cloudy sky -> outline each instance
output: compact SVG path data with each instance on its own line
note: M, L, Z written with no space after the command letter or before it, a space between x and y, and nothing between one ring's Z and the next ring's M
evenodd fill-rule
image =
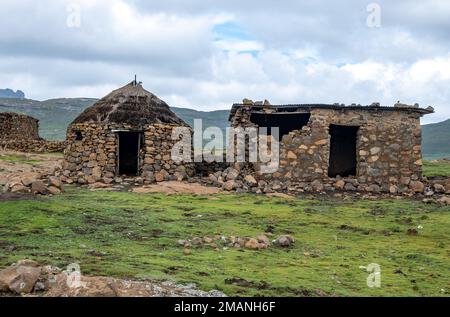
M232 103L247 98L258 100L268 99L273 103L359 103L365 105L377 101L390 106L398 101L436 107L436 114L425 117L424 122L442 121L450 116L450 0L387 0L383 1L341 0L334 1L202 0L74 0L70 1L36 0L3 0L0 9L0 88L22 89L29 98L40 100L59 97L102 97L110 91L131 81L136 73L145 87L172 105L203 110L228 109Z

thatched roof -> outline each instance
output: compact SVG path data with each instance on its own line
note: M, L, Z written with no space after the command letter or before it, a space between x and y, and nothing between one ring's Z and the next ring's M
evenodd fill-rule
M72 124L93 122L108 123L126 123L134 125L157 124L155 123L173 124L187 126L187 124L173 113L165 102L143 88L141 84L134 81L129 84L119 89L115 90L84 111L79 117L74 120Z

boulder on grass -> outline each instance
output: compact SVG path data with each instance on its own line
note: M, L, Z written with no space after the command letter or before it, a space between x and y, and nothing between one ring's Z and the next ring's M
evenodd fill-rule
M439 203L443 205L450 205L450 197L444 196L439 199L438 200Z
M232 190L237 188L236 182L234 180L231 180L227 181L224 185L224 189L228 191L232 191Z
M0 291L5 292L12 292L18 294L27 294L31 293L34 287L40 276L41 269L35 261L23 260L25 261L20 261L12 266L0 271Z
M49 194L53 195L57 195L61 194L61 190L59 188L52 186L51 185L48 189Z
M418 181L411 181L409 186L411 190L412 190L416 193L423 193L425 189L425 186L422 182Z
M292 236L288 235L282 235L273 242L273 244L282 247L291 247L295 242L294 238Z
M446 189L445 188L442 184L434 184L434 191L437 193L445 193Z
M49 193L48 189L46 185L43 181L38 180L38 181L33 182L31 185L31 192L34 194L39 194L46 195Z
M22 184L15 184L10 188L10 192L13 193L28 193L30 189Z
M57 188L60 189L62 188L62 183L59 177L51 176L53 177L49 177L49 186L52 186Z

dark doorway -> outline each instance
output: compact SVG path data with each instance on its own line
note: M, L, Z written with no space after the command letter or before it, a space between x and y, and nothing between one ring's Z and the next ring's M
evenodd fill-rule
M296 130L301 130L309 122L311 115L310 113L300 113L278 112L280 113L267 114L257 113L253 113L251 116L250 121L260 127L267 127L267 131L268 135L271 135L271 128L275 127L279 127L279 140L281 140L283 136L289 134L289 132Z
M354 126L331 125L329 130L331 137L329 165L329 177L336 177L338 174L342 177L347 177L352 175L356 175L357 163L357 148L356 150L357 134L360 127Z
M141 137L142 133L136 132L119 132L118 135L119 148L118 163L118 169L119 175L127 175L134 176L138 175L139 171L139 155L141 143Z

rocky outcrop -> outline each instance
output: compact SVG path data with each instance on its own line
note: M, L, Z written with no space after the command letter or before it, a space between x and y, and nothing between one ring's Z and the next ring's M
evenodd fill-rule
M14 264L10 267L0 271L0 292L11 292L16 294L29 293L33 290L35 285L39 278L41 273L41 269L37 263L33 261L26 260L22 260Z
M178 245L183 246L185 250L190 250L184 254L191 255L191 248L210 247L216 250L222 249L225 250L229 248L247 249L254 250L261 250L269 248L270 246L291 247L294 243L294 238L288 235L281 236L271 242L268 236L273 236L270 232L266 234L261 234L255 237L243 237L229 236L229 237L218 235L214 236L196 237L190 239L177 241Z
M37 195L57 195L61 194L64 190L63 184L60 178L55 176L51 176L46 178L37 178L42 175L36 174L30 174L30 176L25 176L24 178L15 180L7 183L3 186L3 192L7 192L24 194L31 193Z
M290 247L294 245L295 241L293 237L289 235L285 235L281 236L273 242L275 246L276 245L277 245L281 247L286 247L284 248Z
M221 297L226 296L221 292L214 290L207 292L196 289L195 284L185 285L178 285L169 281L136 281L105 277L85 276L75 270L69 270L65 271L53 266L41 266L36 262L29 260L22 260L0 271L0 293L8 293L11 295L57 297L161 297L165 296L174 297Z

